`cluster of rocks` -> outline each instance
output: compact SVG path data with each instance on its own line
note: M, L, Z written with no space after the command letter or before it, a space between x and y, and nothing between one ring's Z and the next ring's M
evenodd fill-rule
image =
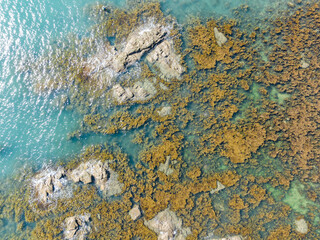
M191 230L190 228L186 228L182 226L182 220L178 218L176 214L168 208L163 211L158 213L154 218L148 221L145 221L144 224L158 235L158 240L184 240L188 237L187 236L191 234Z
M40 202L45 203L49 203L51 199L59 196L63 194L65 186L67 185L67 181L65 177L65 172L63 168L59 168L56 170L50 169L46 169L37 174L32 180L32 184L34 191L34 198L39 200Z
M118 174L109 167L108 162L103 163L100 161L93 160L81 164L75 169L69 172L67 176L75 183L80 182L84 184L94 183L101 191L105 192L107 196L111 196L120 194L122 190L123 184L118 181Z
M113 85L114 78L124 71L130 66L141 60L141 59L145 54L148 61L159 68L163 76L168 77L166 78L179 77L184 72L184 68L180 65L180 56L176 54L173 45L173 40L169 40L168 37L169 33L168 28L159 24L147 23L133 30L129 35L126 41L120 49L118 50L109 43L104 46L94 55L88 58L83 64L83 74L86 76L109 86ZM130 97L130 92L126 92L127 96Z
M119 84L114 85L113 89L112 87L113 96L115 100L121 103L129 101L143 101L147 100L152 97L157 93L157 91L154 85L154 83L148 80L143 80L145 81L139 81L134 84L133 87L128 87L124 88Z
M89 214L87 215L82 215L74 216L66 218L63 224L64 229L63 234L65 239L75 239L82 240L86 239L86 235L88 235L91 230L90 223L90 216Z
M35 176L32 180L32 185L35 199L44 204L50 203L52 199L61 197L65 197L72 192L70 187L72 182L75 183L81 182L84 184L94 184L109 197L111 196L120 194L122 190L123 184L118 181L118 174L109 167L107 162L103 163L100 161L93 160L80 164L77 168L67 171L61 167L56 170L52 169L47 169L42 171Z

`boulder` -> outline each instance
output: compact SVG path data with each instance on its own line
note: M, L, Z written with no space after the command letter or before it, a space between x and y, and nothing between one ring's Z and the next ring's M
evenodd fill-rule
M179 78L184 71L185 71L183 67L180 63L180 56L176 54L173 45L173 40L165 40L158 45L148 54L146 58L151 64L155 64L160 70L163 76L168 78L172 78L174 77Z
M221 47L223 44L227 42L227 38L225 37L223 33L219 32L219 31L215 26L214 31L214 33L217 44Z
M74 216L66 218L63 225L64 229L64 230L63 234L65 239L86 239L86 235L91 231L90 222L90 215L86 215L80 216L81 215L77 216Z
M303 219L295 220L295 229L298 233L305 234L308 232L308 225L306 221L304 220L306 219L301 218Z
M161 171L167 175L169 175L173 173L175 171L169 167L170 162L170 158L172 157L168 156L166 158L166 162L163 164L162 162L159 167L159 171Z
M139 205L135 204L133 208L129 211L129 214L133 221L134 219L134 221L137 220L141 215L141 214L140 210Z
M187 236L191 234L191 232L190 228L186 228L182 227L182 220L177 217L175 213L167 208L163 211L158 213L154 218L148 221L145 221L144 224L150 229L158 234L158 240L184 240L188 237Z

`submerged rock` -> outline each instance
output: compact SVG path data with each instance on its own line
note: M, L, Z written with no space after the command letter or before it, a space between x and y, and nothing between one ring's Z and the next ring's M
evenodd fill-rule
M115 195L120 194L122 190L123 184L118 181L118 174L109 167L107 162L103 163L99 161L92 160L81 164L75 169L70 171L67 176L75 183L80 182L85 184L94 183L99 189L107 194L107 196L111 196Z
M221 182L217 181L217 187L216 188L211 190L210 193L213 194L219 192L219 191L224 189L225 187Z
M88 235L91 230L90 223L90 215L83 215L81 216L74 216L66 218L63 225L64 225L64 229L65 227L63 234L65 239L80 239L78 240L86 239L86 235Z
M216 39L217 44L221 47L223 44L227 42L227 38L225 37L223 33L219 32L219 31L215 26L214 30L214 34Z
M296 231L302 234L306 234L308 231L308 225L306 221L304 220L306 219L301 218L303 219L295 220L295 226L296 224L295 229Z
M143 101L153 97L157 92L156 87L155 89L154 83L148 80L143 80L145 81L139 81L134 84L133 88L131 88L132 91L134 95L134 100L139 101Z
M158 213L154 218L148 221L143 222L148 228L152 230L158 234L158 240L184 240L188 237L187 236L191 234L191 229L189 228L183 228L182 225L182 220L177 217L175 213L167 208L163 211Z
M157 111L160 117L163 117L171 114L171 111L172 107L170 106L165 106L167 107L163 107L161 110Z
M132 219L133 220L135 221L136 220L141 216L141 212L139 206L140 205L135 204L133 208L129 211L129 214Z
M125 88L124 88L119 84L115 85L112 89L114 99L119 102L121 103L129 101L144 101L149 99L153 97L157 92L156 87L155 89L154 83L148 80L143 80L145 81L139 81L134 84L133 87Z
M300 62L301 66L301 68L305 69L309 67L309 63L305 62L307 61L301 60L301 64Z
M183 66L180 63L180 56L177 55L174 50L173 44L173 40L165 40L158 45L148 54L146 58L150 63L154 64L159 68L161 72L165 77L170 78L176 77L176 78L180 77L184 70Z

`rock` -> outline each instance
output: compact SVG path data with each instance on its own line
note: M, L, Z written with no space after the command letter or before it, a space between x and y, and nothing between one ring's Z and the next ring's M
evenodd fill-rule
M89 226L90 222L90 215L84 215L82 216L74 216L66 218L63 225L64 229L63 236L64 234L65 239L86 239L85 236L91 231L91 227Z
M158 24L156 25L150 24L146 24L141 26L130 34L127 39L127 43L123 51L115 57L113 65L116 72L121 72L125 70L127 66L129 66L140 60L143 55L152 48L163 40L167 33L164 27Z
M134 221L140 217L141 215L140 208L139 210L139 205L136 204L129 212L129 214Z
M304 220L306 219L301 218L303 219L295 220L295 226L296 224L295 230L300 233L302 234L306 234L308 231L308 225L306 221Z
M308 68L310 64L306 62L303 60L301 60L301 68L305 69Z
M223 33L219 32L217 28L215 26L214 30L214 34L216 39L217 44L221 47L223 44L227 42L227 38L225 37Z
M210 193L213 194L219 192L219 191L224 189L225 187L221 182L217 181L217 187L216 188L211 190Z
M173 40L165 40L158 45L147 55L146 59L151 63L156 65L160 70L163 75L168 78L172 78L174 77L179 78L184 71L183 67L180 63L180 56L177 55L174 50L173 44Z
M188 237L187 236L191 234L191 232L190 228L183 228L182 225L182 220L177 217L176 214L167 208L163 211L158 213L154 218L148 221L145 221L144 224L150 229L158 234L158 240L184 240Z
M64 169L60 168L56 170L52 169L46 169L40 172L31 180L34 192L34 198L38 200L42 203L45 204L50 202L50 199L64 187L65 179L63 179L65 173Z
M167 175L169 175L173 173L175 171L169 167L170 162L170 158L172 157L168 156L166 158L166 162L163 164L162 162L159 167L159 171L161 171Z
M118 181L118 174L109 167L107 162L103 163L99 161L92 160L81 164L76 168L70 171L67 176L70 179L76 183L80 181L85 184L94 183L101 191L105 192L107 196L111 196L115 195L120 194L122 190L123 184Z
M157 111L160 117L163 117L171 114L171 109L173 109L169 106L165 107L164 106L161 110Z

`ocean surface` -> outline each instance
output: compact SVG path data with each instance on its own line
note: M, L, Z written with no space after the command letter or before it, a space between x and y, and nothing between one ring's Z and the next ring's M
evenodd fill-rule
M35 94L32 89L32 80L25 75L20 70L27 61L38 57L45 52L50 51L53 42L61 41L70 32L81 36L92 23L84 13L85 6L96 3L90 0L59 0L31 1L27 0L11 1L2 0L0 4L0 97L1 101L0 108L0 146L2 150L0 154L1 176L12 173L15 168L30 164L38 167L61 158L67 158L79 152L85 146L96 143L113 140L102 136L88 136L80 141L67 141L67 135L78 127L81 117L75 112L61 110L55 106L51 95L44 96ZM286 1L264 1L260 0L234 1L204 0L198 1L184 0L162 1L163 11L174 16L181 23L187 22L190 17L200 17L204 18L211 17L232 17L233 10L245 3L253 9L247 14L250 19L250 12L255 12L254 17L266 18L262 13L268 14L267 9L278 5L283 8L287 8ZM117 1L113 0L106 3L115 6L125 6L125 1Z
M51 51L53 46L63 42L71 34L84 37L94 22L87 13L88 6L97 4L97 0L0 0L0 180L10 177L23 168L31 167L36 170L48 165L52 165L60 160L67 162L68 160L82 152L87 146L106 143L110 144L116 143L121 149L133 162L137 161L140 147L133 143L134 132L121 132L107 135L90 133L83 136L70 138L69 135L80 128L84 114L74 109L60 108L55 92L50 92L39 94L34 87L35 79L25 71L25 66ZM287 4L290 0L245 0L161 0L161 9L164 14L173 16L182 26L197 18L201 20L213 19L236 19L241 11L241 18L244 23L254 27L270 17L276 16L276 13L290 8ZM125 7L129 4L134 4L134 0L127 2L123 0L109 0L101 3L116 7ZM291 95L284 93L280 94L276 88L272 88L271 95L278 99L270 99L278 101L280 105ZM251 97L259 99L258 84L253 84ZM0 235L14 230L17 226L6 224L7 231L0 228ZM190 134L186 139L191 142L196 138ZM290 198L287 202L294 202L290 206L299 204ZM271 186L269 192L277 192ZM293 195L299 195L295 191L291 190ZM223 163L221 169L227 168ZM189 154L186 149L185 158ZM48 61L48 67L52 66ZM189 158L193 157L190 152ZM297 207L297 212L301 211Z

